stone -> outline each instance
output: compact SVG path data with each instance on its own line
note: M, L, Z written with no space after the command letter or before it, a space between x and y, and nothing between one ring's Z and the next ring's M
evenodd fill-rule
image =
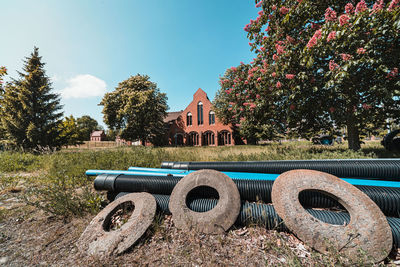
M275 180L272 190L272 201L275 209L278 214L283 220L285 224L296 236L308 245L323 253L332 248L352 260L360 259L360 250L376 262L379 262L386 258L392 248L393 242L391 229L384 215L377 205L364 193L352 185L332 175L322 172L310 170L292 170L282 174ZM325 223L317 219L307 212L301 205L298 197L300 192L306 190L315 190L328 195L335 199L344 206L350 215L350 221L348 225L334 225Z
M108 205L93 219L82 234L77 243L77 246L81 252L88 255L97 256L101 258L107 257L113 255L118 255L124 252L133 246L136 241L144 234L153 221L156 210L156 202L153 196L147 193L131 193L119 198ZM135 207L127 222L118 229L111 231L107 229L107 225L116 211L125 204L130 202Z
M174 223L179 229L190 230L195 230L206 234L215 233L221 233L227 231L235 222L240 211L241 204L239 192L234 182L226 175L220 172L213 170L200 170L189 174L180 180L172 191L169 203L169 209L173 216ZM217 205L212 209L206 212L196 212L189 209L186 204L186 200L187 196L192 189L201 186L206 186L214 188L219 193L219 199Z

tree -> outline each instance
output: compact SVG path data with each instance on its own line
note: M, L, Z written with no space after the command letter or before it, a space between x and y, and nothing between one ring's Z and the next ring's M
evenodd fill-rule
M60 126L61 129L60 134L60 138L65 146L72 145L82 144L82 140L80 139L81 135L81 130L78 126L77 121L72 115L69 117L65 117Z
M223 77L220 78L221 89L219 90L213 103L217 115L223 123L227 124L229 123L236 127L238 126L239 134L246 139L249 144L254 144L257 140L264 139L268 139L272 140L280 137L283 130L279 128L277 124L274 104L275 97L272 90L265 89L265 84L261 82L261 78L257 80L251 79L253 73L257 72L259 68L243 63L238 66L228 69ZM263 97L259 94L263 90Z
M11 141L14 145L25 150L33 150L43 148L48 148L53 149L61 146L61 141L59 137L60 132L59 127L62 115L59 95L52 93L51 83L43 68L45 64L41 62L41 58L39 55L38 48L35 47L33 52L24 62L23 72L19 72L19 79L7 84L1 94L0 101L0 117L1 123L4 128L6 138Z
M7 73L7 71L6 67L2 66L4 67L0 67L0 100L4 91L3 90L3 75L4 77ZM0 140L4 139L5 133L4 129L3 128L0 119ZM0 108L1 110L1 105ZM1 147L1 143L0 145Z
M375 3L371 1L357 3L340 0L317 1L297 0L281 1L274 0L270 1L256 1L256 8L262 7L256 20L252 20L244 29L248 34L251 48L257 55L251 65L253 70L243 82L256 84L253 94L259 94L263 100L272 97L272 101L257 102L254 111L261 109L268 110L272 105L276 111L272 114L278 133L283 126L285 133L296 133L303 137L309 137L321 131L330 133L346 125L350 149L356 150L360 148L360 133L371 130L370 125L376 128L382 127L386 117L398 117L399 86L397 65L399 67L399 13L398 0L393 0L386 5L380 0ZM242 92L247 98L247 92Z
M85 115L76 119L77 126L79 130L79 140L82 141L86 141L90 140L90 136L92 132L98 130L102 130L102 128L95 119L94 119L87 115Z
M316 34L321 34L320 38L312 37L303 53L304 62L316 60L323 61L324 68L319 71L324 75L323 84L319 89L327 99L325 107L330 113L331 119L339 126L346 125L348 135L349 147L356 150L360 148L360 135L370 132L376 133L381 129L385 128L387 118L394 118L397 123L400 119L400 82L398 71L400 64L400 8L395 12L393 8L394 0L387 6L380 0L375 3L372 8L368 8L364 1L360 1L355 8L348 4L346 12L336 18L336 12L332 9L327 9L325 15L326 19Z
M6 67L2 66L0 66L0 92L2 91L3 83L3 75L4 77L7 73L7 71Z
M155 83L150 81L150 76L137 74L136 76L132 76L128 79L120 83L113 92L105 94L100 104L104 106L102 113L104 114L104 121L110 129L119 131L121 138L131 141L140 140L143 142L148 141L154 144L158 144L165 134L164 124L163 120L166 116L168 107L166 94L160 92Z

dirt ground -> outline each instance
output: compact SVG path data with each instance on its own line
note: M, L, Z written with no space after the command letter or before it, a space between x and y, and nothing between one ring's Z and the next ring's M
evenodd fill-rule
M19 201L17 197L18 192L3 192L0 201L0 266L340 266L345 264L346 260L333 253L323 255L314 251L305 245L291 234L268 230L255 226L235 228L223 235L206 235L178 230L174 225L171 216L158 215L152 226L131 250L119 256L111 257L105 261L93 257L89 257L79 251L75 244L81 234L94 216L92 215L67 220L48 215L35 208L27 206ZM385 264L393 266L400 263L399 253L395 250ZM365 265L365 261L361 260L358 265Z

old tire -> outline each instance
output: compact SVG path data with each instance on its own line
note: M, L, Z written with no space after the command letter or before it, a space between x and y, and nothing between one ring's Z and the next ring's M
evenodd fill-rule
M171 194L169 205L169 210L171 211L175 225L181 229L188 230L192 229L204 233L220 233L228 230L234 223L240 211L241 202L240 201L240 195L236 185L228 176L220 172L213 170L199 170L188 175L181 179L174 188ZM212 209L206 212L196 212L189 209L186 204L186 200L187 196L191 190L200 186L208 186L213 188L219 193L219 200L216 206Z
M272 190L272 202L278 215L282 218L286 226L300 239L315 249L321 252L325 252L332 248L343 254L352 260L357 260L360 256L360 250L372 258L376 263L386 258L392 248L392 234L391 229L384 215L376 204L366 195L355 187L344 181L332 175L322 172L310 170L294 170L283 173L275 180ZM350 215L350 221L347 226L327 224L317 219L307 212L302 206L299 201L299 193L305 190L315 190L329 195L336 200L346 208Z
M97 256L101 258L113 255L121 254L131 247L146 231L153 221L156 210L156 202L153 196L147 193L131 193L119 198L108 205L92 220L78 240L77 245L81 252L90 255ZM106 229L113 214L125 204L134 204L134 210L126 223L122 225L119 229L112 231Z

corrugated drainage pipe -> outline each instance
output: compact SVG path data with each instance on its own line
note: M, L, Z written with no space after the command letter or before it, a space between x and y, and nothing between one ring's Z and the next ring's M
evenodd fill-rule
M360 177L368 177L368 179L374 179L378 178L382 180L393 181L400 181L400 159L337 159L333 160L294 160L272 161L253 161L245 162L241 161L235 162L162 162L161 168L165 168L189 170L212 169L222 171L264 173L280 174L287 171L295 169L306 169L322 171L339 177L347 177L351 178Z
M95 189L113 192L147 192L153 194L169 195L175 186L181 178L170 176L159 177L143 176L116 175L112 176L108 175L99 175L94 182ZM365 186L355 186L371 198L380 208L385 215L397 217L400 215L400 188ZM266 203L271 203L271 193L273 181L249 180L233 180L237 186L242 200L251 201L262 201ZM321 193L313 191L303 191L299 196L299 200L305 207L328 208L335 207L342 208L340 204L335 200ZM211 197L215 191L202 187L195 191L194 195L199 198L207 197Z
M277 214L273 206L272 205L243 202L241 208L240 213L236 221L235 225L242 225L255 224L266 227L266 229L274 229L280 231L288 231L281 218ZM307 209L308 212L316 218L322 221L330 224L341 225L348 224L350 220L349 214L344 212L337 212L318 210ZM192 210L198 212L204 212L212 209L217 204L218 200L212 199L192 199L187 201L188 207ZM391 228L395 247L399 247L400 243L400 218L386 217ZM161 195L153 194L156 200L158 210L166 214L171 214L168 208L169 200L169 195ZM122 192L115 197L117 198L130 192Z

